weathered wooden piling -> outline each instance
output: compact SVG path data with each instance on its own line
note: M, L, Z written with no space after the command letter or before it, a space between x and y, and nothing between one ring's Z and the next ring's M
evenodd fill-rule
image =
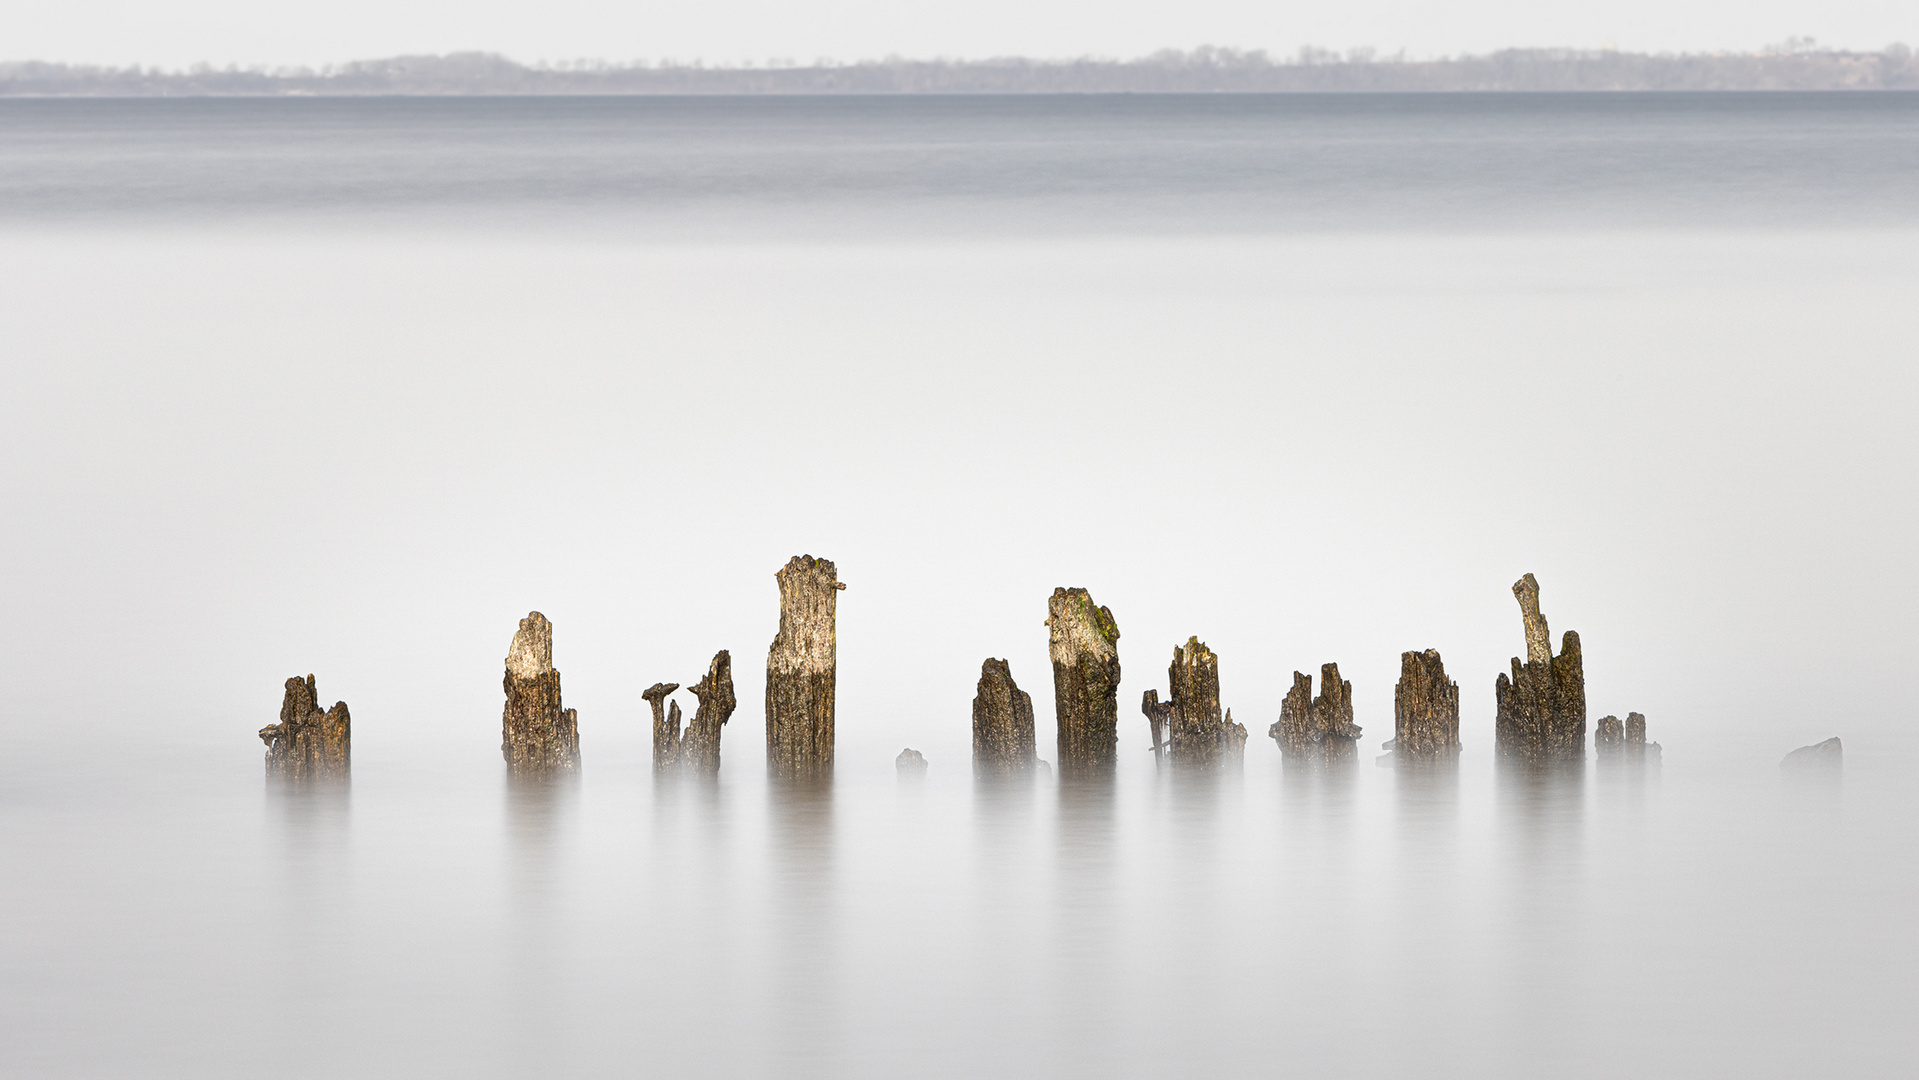
M709 663L709 670L702 679L688 688L699 702L678 748L678 759L684 770L701 775L717 775L720 768L722 730L737 706L731 671L730 650L720 650Z
M1393 746L1396 764L1432 764L1456 760L1460 750L1459 731L1459 690L1457 684L1447 678L1438 650L1429 649L1424 652L1402 652L1402 672L1395 691L1395 734Z
M1529 572L1512 587L1522 611L1527 649L1527 660L1511 659L1511 677L1501 673L1496 684L1496 748L1500 761L1531 766L1556 765L1583 761L1585 751L1586 709L1580 641L1576 632L1566 631L1559 656L1553 657L1547 623L1538 606L1539 585Z
M768 774L781 779L830 778L834 765L837 592L846 586L837 580L834 563L806 555L793 557L775 576L780 590L780 626L769 650L765 690Z
M729 650L720 650L710 662L707 674L700 682L686 688L700 701L692 719L681 732L682 712L678 703L667 700L680 684L657 683L641 694L651 708L653 723L653 761L656 774L678 771L717 776L720 765L721 732L736 707Z
M669 696L679 688L679 684L656 683L641 694L650 706L653 724L653 766L656 773L667 771L677 766L681 735L681 711L676 701L667 709Z
M1659 764L1662 756L1662 747L1658 742L1647 742L1646 719L1642 714L1634 712L1628 714L1624 727L1625 750L1629 759L1648 764Z
M1599 719L1595 724L1594 737L1595 752L1602 759L1611 760L1623 755L1625 751L1626 739L1625 728L1617 716L1609 715Z
M314 675L287 678L279 722L259 729L258 735L266 745L265 771L270 780L293 783L346 781L350 774L350 717L346 703L338 701L330 711L319 708Z
M1115 770L1118 720L1117 691L1121 673L1116 644L1121 634L1109 609L1095 605L1086 588L1056 588L1049 601L1049 649L1054 676L1058 761L1061 778L1111 776Z
M1660 764L1662 749L1658 743L1648 743L1646 739L1646 720L1643 714L1629 713L1623 724L1616 716L1609 715L1601 718L1595 723L1594 738L1595 749L1601 763Z
M1173 712L1173 705L1170 701L1161 703L1156 689L1147 689L1142 696L1142 713L1148 718L1156 764L1163 763L1168 748L1166 744Z
M1296 670L1293 686L1283 701L1279 720L1269 727L1269 734L1279 744L1285 763L1291 766L1313 768L1343 768L1357 761L1357 743L1363 730L1355 724L1350 682L1341 679L1336 664L1324 664L1321 670L1322 693L1316 698L1312 695L1312 679Z
M560 674L552 665L552 624L536 610L520 621L505 662L503 729L502 752L511 776L526 780L575 774L580 766L576 711L562 707Z
M1168 675L1170 703L1170 759L1177 769L1206 769L1243 760L1243 749L1246 738L1246 728L1221 715L1217 656L1194 636L1184 645L1175 647Z
M983 662L973 705L973 757L975 773L979 775L1023 775L1036 769L1036 726L1031 696L1017 687L1006 660L989 658Z

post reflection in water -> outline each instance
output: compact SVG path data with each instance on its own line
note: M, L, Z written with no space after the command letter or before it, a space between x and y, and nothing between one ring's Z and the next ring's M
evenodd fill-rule
M768 788L769 894L763 901L771 963L762 1011L768 1030L766 1050L778 1064L807 1075L831 1075L841 1056L837 1027L841 1012L841 933L836 860L835 792L831 779L776 779Z
M501 911L505 944L498 997L508 1019L500 1042L519 1069L535 1070L550 1061L551 1051L544 1046L550 1039L564 1039L571 1022L566 999L557 991L565 985L569 947L566 856L574 830L580 792L578 777L532 778L508 776L504 778L508 880Z
M312 975L340 975L326 960L345 946L349 933L344 917L351 901L351 793L347 784L329 782L293 785L268 783L267 802L283 873L270 923L278 929L289 975L304 984Z
M1046 1062L1056 1068L1095 1069L1113 1064L1126 1050L1118 1033L1137 1028L1126 1020L1146 1003L1125 1000L1114 992L1129 981L1119 961L1127 942L1155 932L1154 925L1127 921L1116 841L1116 794L1113 779L1105 777L1062 777L1057 784L1053 842L1053 895L1046 911L1052 943L1047 998L1046 1048L1055 1055L1068 1046L1078 1051L1073 1059Z
M1584 762L1539 766L1500 762L1496 768L1494 798L1492 899L1489 941L1495 950L1487 959L1510 1015L1510 1037L1499 1050L1513 1061L1540 1060L1571 1053L1580 1039L1557 1026L1564 1015L1586 1015L1599 1002L1576 1000L1547 1001L1525 989L1562 984L1564 972L1585 968L1590 958L1592 912L1588 884Z
M1349 821L1354 812L1358 795L1358 765L1351 760L1323 765L1287 761L1280 766L1281 780L1279 787L1280 811L1283 819L1294 825L1325 822L1343 823Z

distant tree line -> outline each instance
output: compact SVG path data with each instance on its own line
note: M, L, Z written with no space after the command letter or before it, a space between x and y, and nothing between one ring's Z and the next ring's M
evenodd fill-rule
M1658 54L1560 49L1512 49L1481 55L1419 61L1356 50L1343 54L1307 46L1294 56L1276 59L1263 52L1205 47L1189 51L1167 50L1137 59L1036 60L1016 58L970 61L888 59L868 62L709 67L701 64L581 62L527 66L490 52L396 57L314 69L119 68L35 62L0 62L0 96L609 95L682 94L975 94L1769 90L1780 91L1919 89L1919 64L1908 47L1896 44L1878 52L1829 51L1797 39L1761 53Z

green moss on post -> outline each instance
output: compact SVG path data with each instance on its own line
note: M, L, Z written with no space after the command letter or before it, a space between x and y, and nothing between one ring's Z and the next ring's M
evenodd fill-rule
M1062 778L1111 776L1115 770L1117 737L1117 690L1121 673L1116 644L1121 633L1109 609L1096 605L1085 588L1056 588L1049 602L1049 645L1054 677L1059 767Z

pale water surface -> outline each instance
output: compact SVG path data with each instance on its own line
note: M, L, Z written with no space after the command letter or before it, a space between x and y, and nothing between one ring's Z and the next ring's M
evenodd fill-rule
M1898 95L1514 97L0 102L0 655L0 1074L28 1076L1909 1076L1919 1064L1919 869L1912 697L1919 266L1919 98ZM1043 603L1054 585L1087 585L1121 623L1123 769L1110 788L974 786L968 708L981 658L1003 656L1039 706L1041 756L1054 756ZM1552 627L1582 633L1592 716L1646 712L1665 767L1540 787L1492 771L1492 681L1523 644L1510 582L1536 572ZM802 550L839 562L839 781L828 791L770 789L762 774L760 656L777 623L772 570ZM577 787L509 790L497 752L501 662L517 618L547 613L586 762ZM1135 702L1192 634L1221 654L1224 701L1253 733L1242 772L1212 779L1156 774ZM734 651L739 700L718 785L654 782L640 688L696 678L715 649ZM284 678L308 672L355 717L352 791L290 797L265 790L255 729L274 719ZM1369 761L1390 730L1399 652L1430 646L1461 685L1466 752L1457 777L1400 776ZM1266 733L1292 674L1334 660L1353 684L1367 752L1347 779L1287 776ZM1842 784L1786 784L1783 753L1838 733L1848 748ZM923 784L899 783L891 758L910 745L932 761Z

